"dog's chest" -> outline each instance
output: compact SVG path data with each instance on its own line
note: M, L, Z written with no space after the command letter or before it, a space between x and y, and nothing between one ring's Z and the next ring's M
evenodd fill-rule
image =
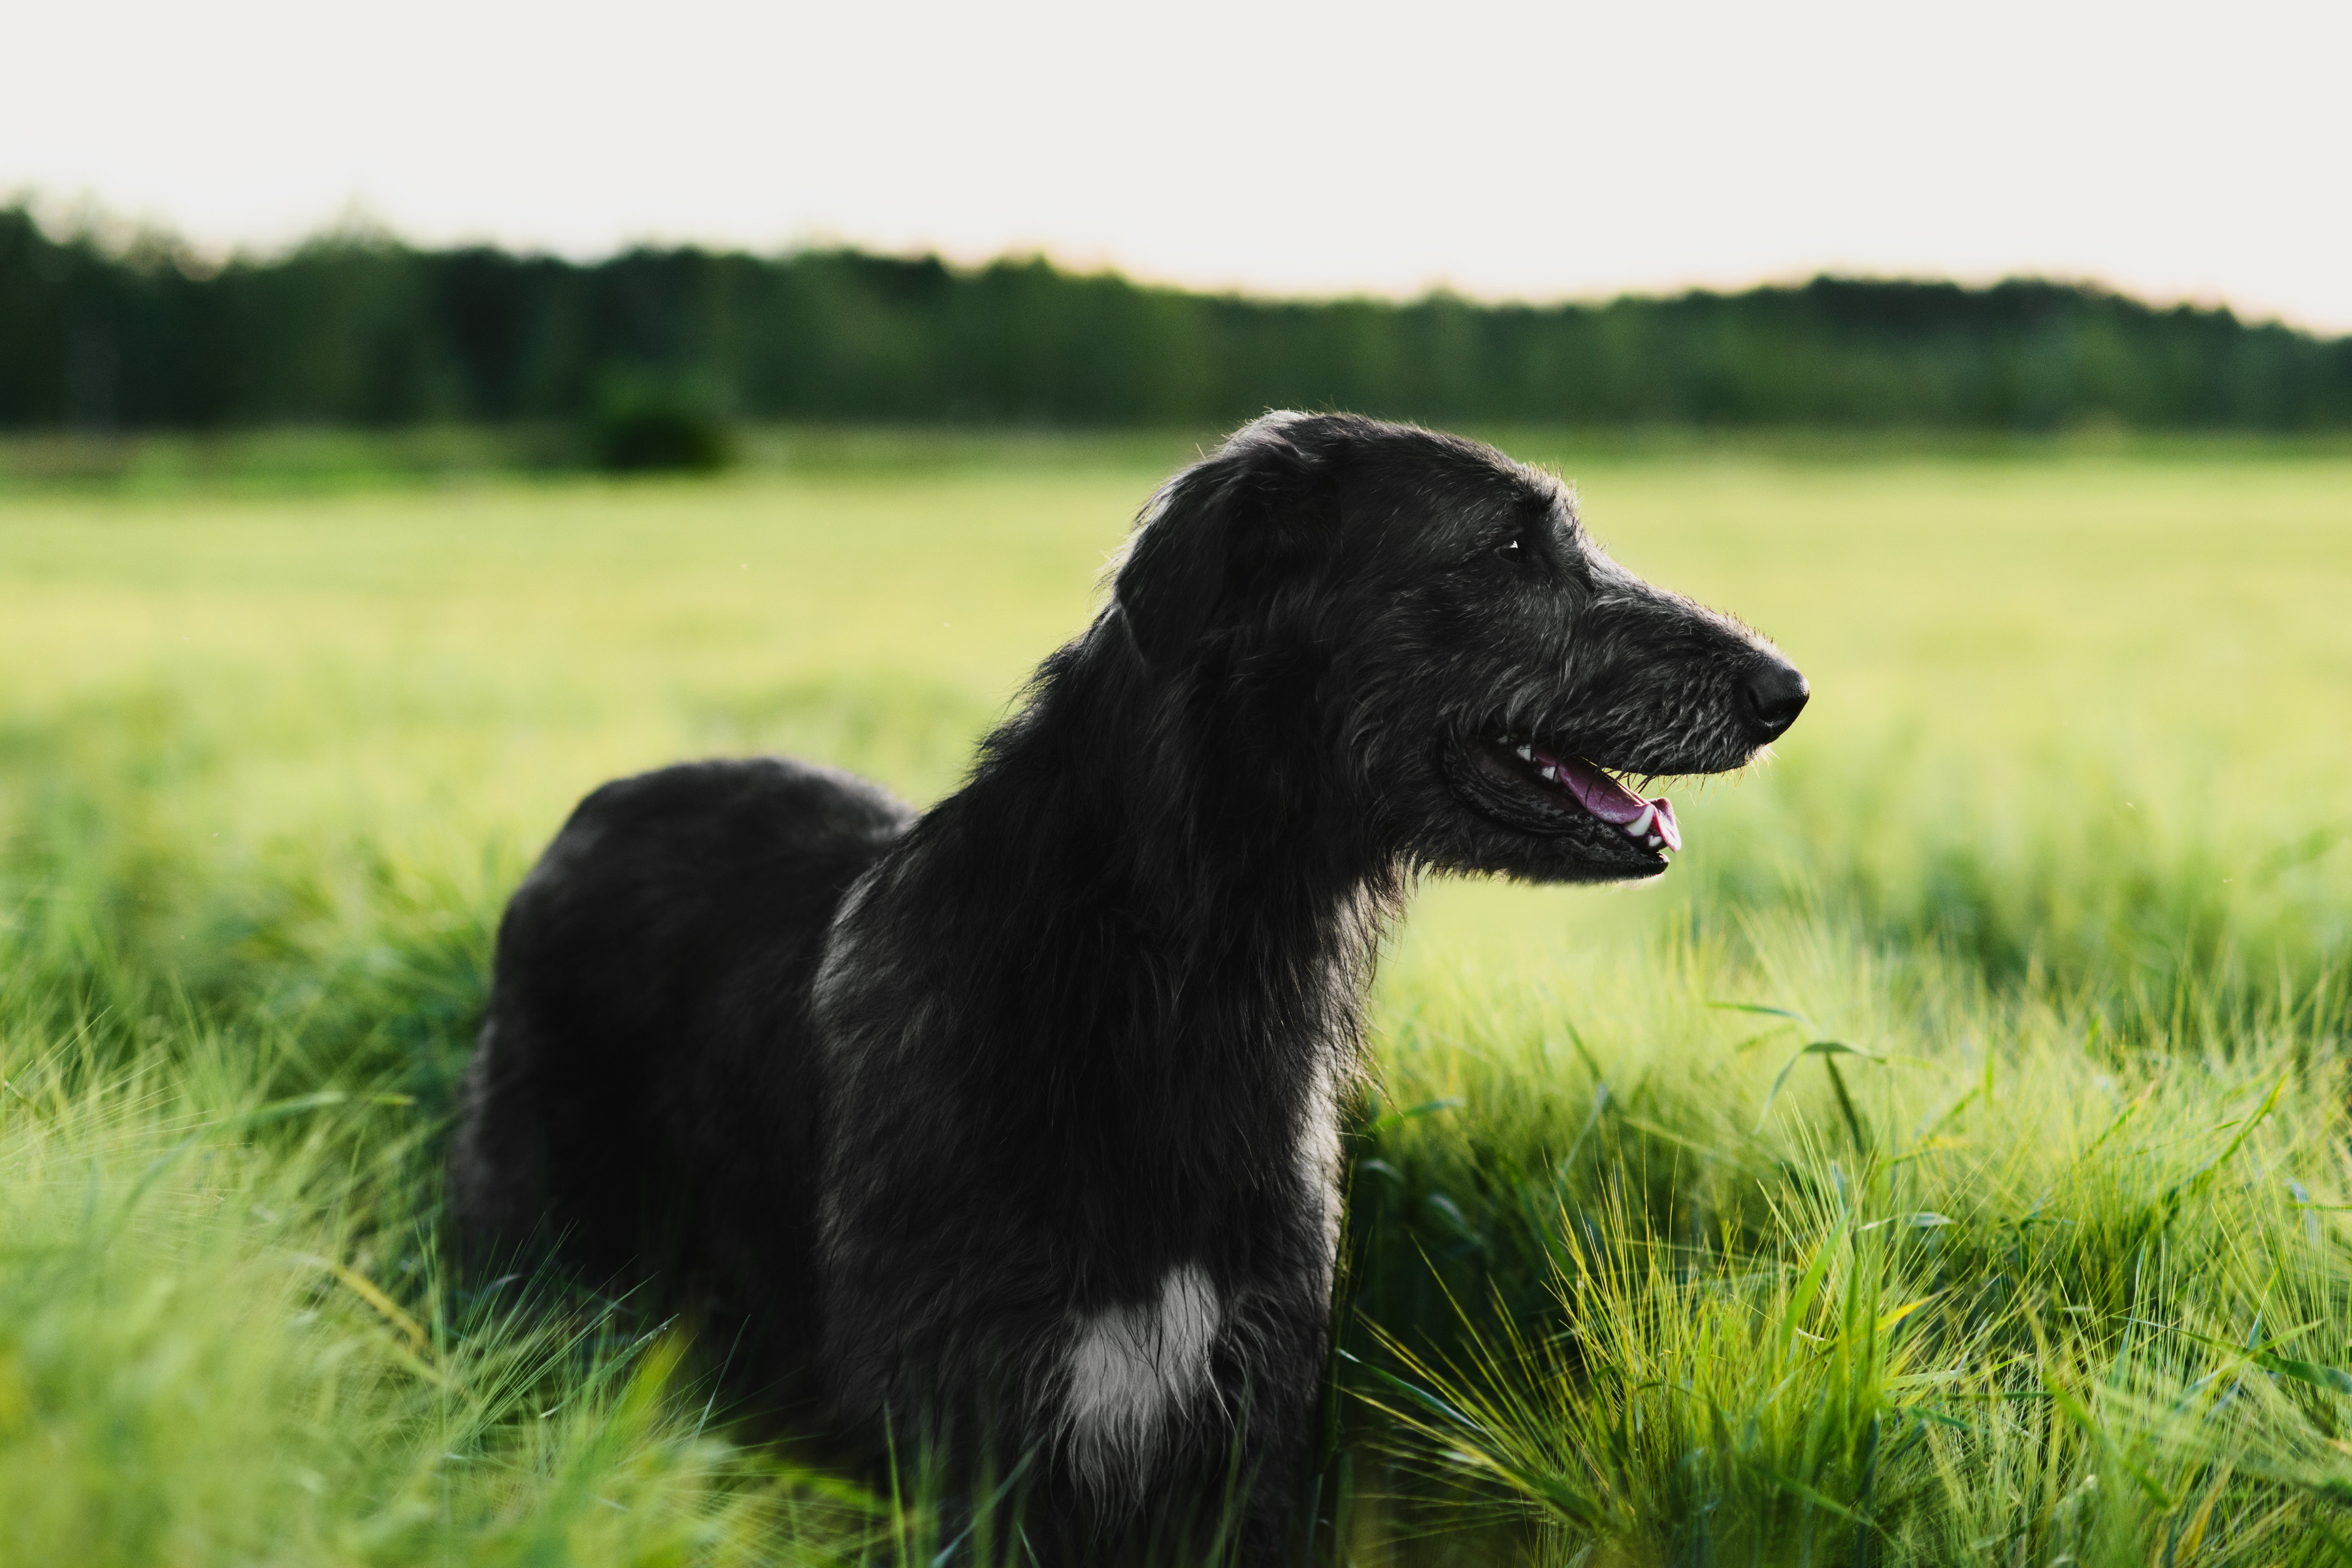
M1339 1232L1339 1114L1358 1063L1362 980L1373 910L1349 908L1278 965L1220 963L1185 973L1149 949L1097 951L1097 963L1023 962L1017 910L992 947L942 941L919 862L880 867L845 900L814 986L813 1014L827 1088L828 1196L844 1196L903 1177L935 1178L943 1160L971 1180L1033 1189L1021 1209L1041 1217L1070 1203L1071 1214L1127 1215L1136 1229L1192 1248L1235 1226L1247 1252L1267 1246L1294 1273L1304 1252L1327 1277ZM1245 990L1234 990L1234 969L1251 973Z

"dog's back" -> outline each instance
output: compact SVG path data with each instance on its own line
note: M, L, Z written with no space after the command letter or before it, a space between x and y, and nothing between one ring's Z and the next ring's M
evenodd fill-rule
M464 1089L463 1117L451 1164L452 1201L463 1249L484 1264L555 1255L577 1278L599 1286L658 1271L722 1282L743 1300L711 1303L732 1317L756 1306L764 1341L787 1362L808 1336L807 1223L813 1210L814 1102L806 1026L807 991L843 891L914 820L912 812L875 785L829 768L764 758L679 765L605 784L583 800L514 896L500 929L490 1007Z

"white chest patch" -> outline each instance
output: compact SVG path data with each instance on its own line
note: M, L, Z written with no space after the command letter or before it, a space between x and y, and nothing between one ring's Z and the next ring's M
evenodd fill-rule
M1210 1355L1221 1323L1222 1307L1204 1271L1189 1263L1168 1272L1155 1301L1110 1308L1081 1319L1066 1356L1066 1394L1063 1415L1074 1468L1098 1489L1111 1490L1147 1473L1172 1422L1181 1418L1210 1384Z

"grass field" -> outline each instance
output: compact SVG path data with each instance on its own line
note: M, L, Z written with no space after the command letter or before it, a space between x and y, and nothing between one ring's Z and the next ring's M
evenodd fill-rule
M1589 521L1630 565L1769 630L1813 679L1815 702L1769 769L1675 794L1689 848L1662 885L1610 893L1435 883L1391 945L1377 995L1378 1079L1353 1143L1351 1256L1316 1552L1325 1563L2286 1564L2352 1562L2352 1184L2344 1058L2352 1005L2352 458L2288 451L2044 448L2004 455L1606 449L1531 436L1508 443L1580 481ZM1088 616L1096 572L1180 441L890 447L716 484L511 483L260 493L180 480L105 496L28 485L0 500L0 1562L33 1563L932 1563L936 1519L730 1436L686 1345L634 1318L492 1312L437 1267L435 1168L504 894L576 798L602 778L689 755L775 748L844 763L923 802L946 792L1031 665Z

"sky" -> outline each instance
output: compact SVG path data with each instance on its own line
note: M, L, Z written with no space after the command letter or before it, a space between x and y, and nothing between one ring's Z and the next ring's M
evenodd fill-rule
M362 6L334 0L0 0L10 63L0 101L0 195L34 193L51 217L90 209L172 227L207 251L268 250L361 214L418 243L482 240L588 257L640 240L761 248L832 241L974 261L1013 250L1183 284L1286 293L1414 293L1443 285L1476 297L1543 300L1799 279L1821 271L1986 280L2019 272L2101 281L2154 300L2216 303L2324 331L2352 331L2352 4L2243 0L2226 5L1971 3L1549 4L1046 3L837 5L699 0L625 5L436 0Z

